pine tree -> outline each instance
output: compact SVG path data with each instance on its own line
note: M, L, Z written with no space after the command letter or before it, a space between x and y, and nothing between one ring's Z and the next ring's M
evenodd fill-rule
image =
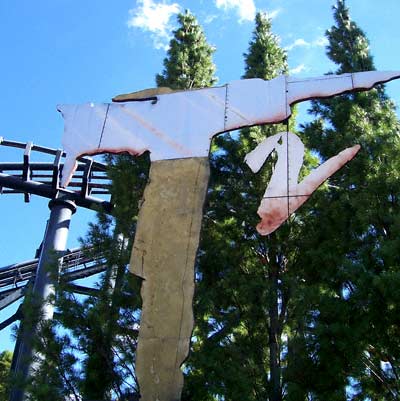
M90 256L101 257L107 268L98 283L96 295L82 298L70 293L69 284L61 279L57 287L57 295L55 301L57 312L53 320L40 324L40 331L35 342L35 348L39 356L38 367L27 389L31 401L46 399L103 400L119 399L130 394L139 392L134 373L134 360L136 348L138 318L140 310L140 281L132 276L127 270L136 226L139 204L147 179L147 172L149 165L148 155L138 158L134 158L128 155L106 156L109 177L112 182L110 190L115 206L111 216L99 211L96 223L91 223L86 238L81 240L83 247Z
M129 260L134 238L140 201L147 181L149 165L149 159L147 154L139 158L134 158L128 155L108 156L108 174L112 182L112 198L115 206L111 217L99 213L97 224L91 225L88 235L83 244L95 254L102 254L107 264L107 269L101 281L100 292L96 297L89 297L83 305L84 323L74 326L74 336L80 339L82 350L87 356L84 361L84 378L80 387L83 399L110 399L114 393L120 398L125 394L139 392L134 373L134 357L136 349L138 316L141 306L140 295L140 280L132 276L128 271ZM76 317L62 314L64 321L68 318L69 328Z
M164 60L164 71L156 76L156 82L158 87L169 87L173 89L186 89L199 88L211 86L216 82L215 73L215 66L212 61L212 55L215 49L207 43L204 33L193 14L186 10L186 13L178 15L178 29L173 32L173 38L170 42L167 56Z
M279 75L288 73L287 56L284 50L279 47L279 38L271 32L272 26L271 22L265 14L261 13L257 13L255 20L255 26L252 39L249 44L248 52L244 54L245 62L245 73L243 78L261 78L267 80L274 78Z
M400 283L399 256L399 162L398 155L400 143L398 134L400 126L395 114L393 103L387 97L382 86L367 92L346 94L332 99L312 103L311 111L316 120L304 127L304 136L309 144L324 160L348 146L359 143L362 148L354 161L331 178L329 189L318 194L316 198L316 222L303 239L302 266L307 266L308 276L305 283L300 283L300 289L305 295L298 316L297 324L303 334L297 338L298 349L304 354L298 353L297 368L306 366L312 379L307 382L295 381L295 368L292 373L293 381L316 400L365 400L393 400L399 398L399 300L398 287ZM365 34L351 19L344 0L338 0L334 9L335 26L326 32L329 42L327 56L338 65L337 73L373 70L374 65ZM346 386L353 388L346 396Z
M12 357L12 352L8 351L3 351L0 355L0 401L8 401L9 389L9 374L11 365Z
M186 398L193 400L211 400L221 397L226 400L282 400L284 391L285 347L284 335L289 312L291 288L295 280L296 246L300 225L293 221L267 237L261 237L256 231L257 216L256 212L271 173L267 166L255 176L244 163L244 156L266 137L287 129L286 124L244 129L238 134L227 134L216 138L211 159L211 180L205 215L198 270L198 283L195 314L196 326L192 353L187 363ZM279 47L278 39L271 31L271 21L260 12L256 17L254 33L245 57L246 67L244 78L259 78L270 79L287 71L286 53ZM294 122L292 118L290 125L293 131ZM297 222L305 221L298 215Z

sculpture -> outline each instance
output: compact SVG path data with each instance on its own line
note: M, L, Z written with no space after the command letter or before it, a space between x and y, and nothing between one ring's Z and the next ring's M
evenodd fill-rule
M193 324L192 301L194 286L194 265L201 227L202 209L208 182L208 154L212 137L219 133L257 124L278 123L290 118L290 105L306 99L328 97L354 90L366 90L378 83L386 82L400 77L400 71L388 72L373 71L339 75L331 75L303 80L282 76L269 81L254 79L235 81L221 87L171 92L154 90L118 97L121 103L103 104L63 105L58 107L65 120L65 131L62 143L67 156L62 175L62 186L67 185L74 171L77 157L107 152L115 153L126 152L137 156L149 150L151 160L150 181L145 191L131 258L131 271L144 279L141 290L143 305L136 362L136 369L142 400L174 401L180 399L183 380L180 367L188 353ZM291 140L300 151L293 161L292 173L278 168L278 174L274 176L259 209L262 221L258 228L263 235L271 232L307 199L310 194L330 175L354 156L359 149L357 145L342 152L330 159L298 184L297 179L302 157L302 145L294 135L287 133L287 143ZM255 172L260 168L272 148L277 148L279 139L284 138L286 134L268 139L247 156L246 160ZM269 221L268 207L278 208ZM279 202L267 197L282 193Z
M298 102L314 98L328 97L355 90L366 90L378 83L383 83L400 77L400 71L386 72L371 71L348 74L331 75L307 79L292 79L284 75L268 81L259 78L235 81L219 87L185 91L177 91L149 96L145 92L142 97L133 97L129 100L119 103L90 103L78 105L59 105L58 109L65 119L65 129L62 143L67 156L62 176L62 186L66 186L71 177L76 165L76 158L82 155L91 155L108 152L113 153L127 152L133 155L139 155L148 150L152 161L196 157L208 157L211 139L219 133L259 124L277 123L286 120L291 114L290 106Z

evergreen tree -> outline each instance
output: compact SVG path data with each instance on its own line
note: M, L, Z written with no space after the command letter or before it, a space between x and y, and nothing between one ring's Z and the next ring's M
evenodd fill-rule
M311 394L313 400L391 400L399 399L399 291L400 280L399 253L400 207L399 200L400 182L398 178L400 142L398 133L400 128L392 102L386 97L383 86L366 92L347 94L327 100L313 102L310 110L316 120L304 127L304 136L323 161L346 147L359 143L362 148L355 160L331 178L329 189L316 195L315 223L303 239L303 250L300 261L302 266L307 266L308 275L305 281L299 283L298 298L303 292L302 303L298 305L296 325L300 333L296 338L297 362L291 372L292 381L302 392ZM351 20L344 0L338 0L334 9L335 25L326 33L329 41L327 55L338 66L337 73L355 72L375 69L365 33ZM296 371L306 367L311 380L301 382L296 379Z
M252 78L261 78L267 80L274 79L276 76L288 73L287 58L286 52L279 47L279 38L271 32L272 26L271 22L265 14L261 13L257 13L255 20L255 27L253 33L252 39L249 44L248 52L244 54L245 64L245 73L243 77L247 79Z
M212 60L212 55L215 49L207 43L204 33L193 14L186 10L186 13L178 15L178 29L173 32L173 38L170 42L167 56L164 60L164 71L156 76L156 82L158 87L169 87L173 89L186 89L199 88L211 86L216 82L215 73L215 66Z
M68 318L69 327L73 329L75 337L79 338L79 342L83 352L87 355L84 361L84 379L80 386L83 399L111 399L114 393L120 399L125 394L139 392L134 374L134 357L136 349L138 316L140 311L140 280L132 276L128 271L129 260L135 234L139 205L147 180L149 164L148 153L139 158L134 158L128 155L107 156L108 176L112 181L112 198L115 206L111 217L99 213L97 224L91 225L87 238L82 242L96 255L102 255L107 265L107 269L101 281L100 292L96 297L90 297L84 302L82 311L84 315L83 324L71 325L77 318L66 313L62 314L65 322Z
M256 231L257 209L270 177L271 171L267 166L255 176L244 163L244 156L266 137L288 128L284 123L271 126L257 127L242 130L239 134L226 134L216 138L211 159L211 178L208 201L206 207L198 270L198 285L195 309L196 327L192 353L187 363L186 398L192 400L212 400L221 397L226 400L282 400L284 391L285 347L284 335L289 314L291 288L295 279L295 267L300 223L305 224L304 219L298 215L293 221L267 237L261 237ZM270 79L287 71L286 53L279 47L278 39L271 31L271 22L263 13L257 13L254 32L245 58L246 66L244 78L259 78ZM293 132L294 119L289 123ZM312 159L307 156L307 163Z
M82 242L82 246L90 256L100 257L108 268L100 279L95 295L87 297L78 297L71 293L67 282L59 281L55 303L58 311L53 320L41 324L35 347L39 356L37 368L28 387L29 399L33 401L46 399L63 400L67 398L77 400L101 400L122 399L130 394L139 392L134 373L134 360L136 348L138 318L140 310L140 281L132 276L127 270L136 226L139 203L145 186L149 162L148 155L138 158L134 158L128 155L106 156L109 177L112 182L110 190L115 207L111 216L101 212L97 214L97 222L90 224L87 236Z
M79 358L75 355L76 349L71 343L71 337L68 335L61 335L56 333L55 324L51 321L39 321L38 333L35 337L33 345L35 350L35 354L33 358L33 371L25 388L27 396L27 400L32 401L47 399L58 400L62 400L69 399L75 401L79 401L79 374L75 366Z
M3 351L0 355L0 401L8 401L9 389L9 375L12 359L12 352L8 351Z

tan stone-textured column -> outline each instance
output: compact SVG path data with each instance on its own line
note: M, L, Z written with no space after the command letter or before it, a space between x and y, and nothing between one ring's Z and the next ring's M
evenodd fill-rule
M209 158L188 158L184 159L158 161L151 164L150 179L144 193L144 200L140 210L137 230L131 258L131 271L144 279L141 290L142 302L142 311L136 360L136 373L140 387L141 401L179 401L183 384L183 377L180 367L188 355L193 323L192 301L194 290L194 268L200 233L204 202L209 178Z

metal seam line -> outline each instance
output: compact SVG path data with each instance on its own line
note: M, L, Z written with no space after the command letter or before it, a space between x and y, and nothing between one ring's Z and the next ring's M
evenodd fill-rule
M224 118L224 132L226 129L227 120L228 104L228 85L230 84L226 84L225 87L225 101Z
M108 103L107 106L105 117L101 133L99 141L98 148L100 148L101 143L103 135L104 132L107 119L110 106L110 103Z
M309 197L313 194L300 194L296 195L286 195L268 196L261 198L263 199L272 199L287 198L304 197Z
M289 194L290 196L289 187L289 167L290 169L289 160L289 138L288 134L289 128L289 121L287 118L286 129L286 137L287 145L286 143L287 153L287 207L288 219L290 215L290 207Z
M289 194L290 196L289 187L289 137L288 133L289 129L289 119L288 112L287 108L291 106L287 106L286 107L286 118L287 116L286 123L286 137L287 145L286 143L287 159L287 212L288 218L289 220L290 212L290 201ZM285 95L285 99L286 105L288 105L288 96L287 79L285 79L285 84L286 88Z

